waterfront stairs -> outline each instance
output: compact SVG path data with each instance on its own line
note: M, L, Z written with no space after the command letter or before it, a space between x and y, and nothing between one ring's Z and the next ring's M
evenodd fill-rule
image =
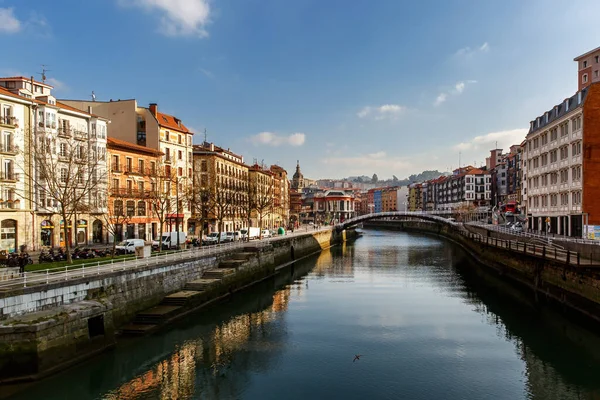
M237 274L252 264L253 259L257 259L257 251L253 251L244 251L232 254L226 259L220 261L217 267L204 271L201 278L188 282L182 290L165 296L159 304L136 314L133 320L120 331L122 335L143 335L153 331L188 312L223 296L231 293L228 283L234 283Z

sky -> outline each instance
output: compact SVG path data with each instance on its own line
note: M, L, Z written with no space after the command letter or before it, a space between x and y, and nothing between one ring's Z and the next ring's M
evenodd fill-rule
M316 179L377 174L380 179L406 176L426 170L446 171L469 164L479 166L496 146L505 149L524 140L530 121L577 91L577 66L573 58L600 45L599 27L600 1L510 0L497 1L463 0L413 1L387 0L171 0L0 0L1 76L24 75L39 78L44 64L56 98L89 99L93 90L98 100L135 98L142 107L156 101L160 111L175 115L196 133L194 143L203 142L206 129L207 140L244 156L246 163L280 164L292 175L298 159L305 177Z

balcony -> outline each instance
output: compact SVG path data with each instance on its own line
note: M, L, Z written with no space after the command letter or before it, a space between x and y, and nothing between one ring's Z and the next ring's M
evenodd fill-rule
M59 128L58 131L58 136L60 137L67 138L71 138L72 136L72 131L69 129Z
M15 210L20 208L20 199L14 200L10 198L6 200L0 199L0 210Z
M122 173L123 171L120 165L112 165L111 168L111 172L114 173Z
M74 133L74 135L75 139L82 140L87 140L88 138L88 133L84 131L75 130Z
M165 156L164 161L164 163L169 164L173 163L172 162L172 158L169 156Z
M149 192L144 190L133 189L125 188L114 188L110 190L110 194L112 197L135 198L137 199L146 198L149 196Z
M11 171L5 171L0 174L0 181L7 182L16 182L20 179L20 175L19 173L15 173Z
M17 146L16 146L11 143L1 143L0 146L0 154L16 155L18 151L19 150Z
M12 116L0 116L0 125L2 125L8 127L18 127L19 121L16 117Z

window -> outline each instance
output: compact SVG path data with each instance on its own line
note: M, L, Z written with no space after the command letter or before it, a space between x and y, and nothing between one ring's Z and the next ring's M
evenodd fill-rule
M180 167L178 169L178 176L183 176L183 169L184 168Z
M178 144L182 144L182 136L180 135L178 135Z
M581 204L581 192L572 192L572 203L573 205L577 205Z
M144 161L143 159L139 159L138 162L138 173L143 174L144 172Z
M127 210L127 215L128 217L132 217L135 216L135 203L133 200L129 200L126 204Z
M145 216L146 214L146 203L143 201L138 201L137 207L138 211L137 215L140 216Z
M126 159L126 171L128 172L132 172L132 158L128 157Z
M582 79L583 83L587 83L588 79L588 75L587 74L583 74Z
M67 155L67 147L66 143L60 143L59 154L62 157L66 157Z
M68 176L68 172L66 168L61 168L61 182L66 183L67 181Z
M558 130L556 127L550 130L550 136L551 136L550 140L553 141L557 140L558 136Z
M120 171L119 166L119 156L117 155L113 155L112 158L112 169L114 172L118 172Z
M572 147L572 156L575 156L580 154L581 152L581 142L575 142L577 143L573 143L571 147Z
M598 63L599 63L599 60L600 56L595 56L595 62Z
M169 131L165 131L165 141L169 142L168 141L170 140L170 136Z
M586 68L587 66L587 61L583 61L583 68Z
M594 77L597 78L599 77L599 71L597 70L595 71L594 72Z
M178 152L178 159L181 160L183 159L183 153L180 149Z
M133 182L131 180L127 180L127 192L130 196L132 194L133 190Z
M112 185L113 189L114 189L118 190L119 188L119 179L113 179L112 181Z
M167 148L165 150L165 161L170 161L170 150L171 149Z
M115 216L119 216L123 215L123 201L121 200L115 200L113 204L113 212Z

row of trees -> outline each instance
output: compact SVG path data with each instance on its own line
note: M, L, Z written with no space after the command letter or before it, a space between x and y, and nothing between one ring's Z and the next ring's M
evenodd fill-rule
M14 193L28 202L28 206L39 211L58 214L64 222L61 227L67 255L67 262L71 262L69 231L69 221L77 220L79 214L94 213L102 216L103 224L110 235L116 237L134 215L124 206L116 206L114 201L108 201L109 195L108 181L110 177L105 154L101 153L86 140L77 140L71 132L63 132L56 137L42 131L25 138L25 147L32 150L20 152L21 161L4 172L13 178L17 168L23 175L25 190ZM204 225L208 220L217 221L219 234L223 231L224 220L235 217L246 220L249 227L254 216L261 228L264 218L273 208L273 185L260 185L251 173L242 184L235 186L220 184L218 179L202 182L198 173L190 179L183 179L177 176L175 169L158 161L155 168L147 174L151 188L135 195L149 204L151 213L158 219L161 238L168 215L176 210L178 214L188 206L200 228L200 236L204 234Z

